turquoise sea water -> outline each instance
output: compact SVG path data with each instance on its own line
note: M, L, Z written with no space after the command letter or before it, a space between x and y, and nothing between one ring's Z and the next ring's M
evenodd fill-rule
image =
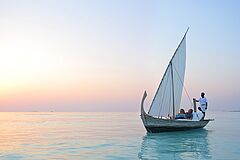
M240 116L240 112L216 112L207 113L207 117L215 118L215 122L211 122L203 129L187 131L153 134L147 134L143 126L138 113L93 113L79 112L73 113L63 112L59 113L51 112L28 112L10 113L11 112L0 113L0 160L8 159L12 160L19 159L35 160L50 159L57 159L61 160L70 159L72 160L83 159L164 159L169 160L173 159L180 160L197 159L236 160L240 159L240 129L239 124Z

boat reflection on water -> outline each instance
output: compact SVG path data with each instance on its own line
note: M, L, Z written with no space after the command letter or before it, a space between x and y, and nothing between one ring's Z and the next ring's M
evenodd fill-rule
M155 133L147 133L144 137L143 135L143 140L140 152L138 154L138 158L141 159L177 159L175 160L182 159L210 159L212 158L209 151L208 142L208 131L205 129L197 129L195 130L179 132L175 132Z

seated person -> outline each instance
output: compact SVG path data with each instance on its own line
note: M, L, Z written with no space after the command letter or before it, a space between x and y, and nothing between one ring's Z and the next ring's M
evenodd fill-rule
M187 113L185 115L186 119L192 119L193 117L193 113L192 115L193 111L192 109L189 109Z
M177 114L175 118L176 119L186 119L185 113L184 109L180 109L180 113Z

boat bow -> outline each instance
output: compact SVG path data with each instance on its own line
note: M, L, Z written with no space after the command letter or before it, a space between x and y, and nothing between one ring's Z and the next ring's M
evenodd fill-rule
M144 109L144 102L147 96L147 92L145 91L142 98L141 105L141 118L144 124L145 126L146 124L146 118L147 114Z
M144 109L144 102L147 96L147 92L145 91L142 98L141 105L141 115L147 114L146 113Z

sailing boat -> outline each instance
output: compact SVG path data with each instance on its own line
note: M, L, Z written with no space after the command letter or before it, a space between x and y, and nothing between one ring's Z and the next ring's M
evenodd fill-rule
M145 112L144 107L144 102L147 96L146 90L144 93L141 103L141 118L145 127L147 131L151 133L169 131L175 131L192 129L205 127L211 119L199 120L202 119L198 117L198 113L201 113L196 111L196 101L193 102L194 106L193 119L180 119L182 120L175 119L176 114L179 110L181 101L184 80L186 60L186 35L189 28L188 28L183 37L181 41L173 55L169 63L158 88L155 95L150 107L148 113Z

